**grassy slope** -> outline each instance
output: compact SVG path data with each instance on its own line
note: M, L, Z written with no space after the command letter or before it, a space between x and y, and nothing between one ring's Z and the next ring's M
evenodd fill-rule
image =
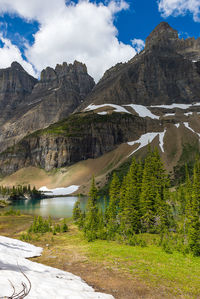
M152 245L144 248L123 245L116 242L100 241L89 243L83 238L82 232L79 232L75 226L70 225L70 231L64 234L60 234L53 236L49 232L32 241L33 244L44 247L44 251L43 256L33 260L43 263L69 271L79 275L88 282L95 285L97 289L106 291L112 293L117 298L132 298L131 292L135 292L134 298L199 298L200 294L200 286L199 282L200 272L200 258L196 258L189 255L185 256L179 253L167 254L159 248ZM20 231L24 230L29 226L33 219L31 216L0 216L0 230L2 235L19 238ZM101 277L102 273L108 276L109 285ZM123 294L122 289L127 283L127 291ZM111 288L110 284L114 284L116 280L115 291ZM150 241L151 237L148 235L143 236ZM97 282L93 278L100 276ZM123 285L119 282L123 282ZM128 293L130 288L130 294Z

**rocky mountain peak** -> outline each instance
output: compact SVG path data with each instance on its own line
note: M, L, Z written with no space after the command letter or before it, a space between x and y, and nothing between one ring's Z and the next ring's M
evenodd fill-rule
M146 47L144 48L150 48L153 46L160 45L164 44L166 47L171 45L173 44L174 46L174 42L178 41L178 34L177 30L173 29L167 22L161 22L150 34L147 38L146 41Z
M14 61L13 63L12 61L11 68L12 69L23 71L24 71L23 67L16 61Z

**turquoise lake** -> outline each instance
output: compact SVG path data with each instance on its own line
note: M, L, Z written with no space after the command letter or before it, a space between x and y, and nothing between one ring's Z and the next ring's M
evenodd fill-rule
M73 196L68 196L64 197L60 197L50 198L38 200L21 200L13 201L12 206L9 206L7 209L13 208L15 210L20 210L21 212L22 213L36 215L40 215L44 217L48 217L49 216L57 218L64 217L71 217L72 215L73 208L74 204L78 198L79 197ZM81 209L84 210L86 206L87 202L87 197L83 197L80 199L81 205Z

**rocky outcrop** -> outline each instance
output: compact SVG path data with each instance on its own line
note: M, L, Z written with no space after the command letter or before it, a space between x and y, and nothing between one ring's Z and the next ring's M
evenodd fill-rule
M96 104L110 103L117 104L128 104L132 103L145 105L145 106L161 104L182 103L191 103L199 100L200 94L200 73L199 62L194 62L200 58L200 39L195 40L191 39L183 40L179 39L177 31L173 29L166 23L162 21L153 31L146 40L146 44L145 48L141 53L137 55L127 63L117 65L106 72L103 77L93 90L89 97L79 109L83 109L91 103Z
M93 79L88 75L86 66L83 64L76 61L72 64L63 63L63 65L57 65L55 69L49 67L42 71L40 82L28 75L18 63L13 63L11 67L5 70L0 70L0 89L3 100L0 97L0 102L5 120L0 131L0 151L2 151L9 146L11 146L28 134L39 129L44 128L53 123L65 118L77 108L84 100L87 94L91 91L95 84ZM9 109L4 112L7 106ZM1 83L1 73L3 78Z
M84 114L75 114L67 119L67 120L51 126L47 129L36 132L25 138L16 145L8 149L4 152L0 154L0 170L3 175L12 173L23 167L32 166L42 167L47 170L73 164L73 163L90 158L96 158L109 151L114 149L118 145L124 142L137 139L143 134L149 131L163 131L164 123L161 124L158 120L150 120L127 114L114 113L110 115L101 116L97 114L89 113Z
M27 105L28 101L28 97L31 93L34 87L38 80L28 74L22 67L19 63L13 61L11 67L4 69L0 69L0 111L1 109L0 125L1 125L16 115L16 111L22 109Z

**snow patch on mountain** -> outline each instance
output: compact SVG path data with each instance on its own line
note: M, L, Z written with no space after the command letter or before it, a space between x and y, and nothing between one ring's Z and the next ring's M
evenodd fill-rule
M151 112L146 106L133 104L129 104L127 105L123 105L125 106L132 107L130 108L134 109L137 114L141 117L150 117L152 119L159 119L159 116L156 115Z
M78 190L79 186L77 185L72 185L68 187L54 188L56 189L49 189L45 186L41 187L39 190L39 191L43 191L43 192L48 194L51 195L56 195L54 196L63 195L67 195L72 193Z
M164 131L165 132L152 132L141 135L141 136L138 140L126 143L131 146L132 146L139 143L140 144L138 148L133 151L129 156L130 156L143 147L144 147L153 141L155 137L159 135L159 144L162 152L164 152L164 137L166 132L166 128Z
M200 133L195 132L191 127L190 127L188 122L183 122L184 126L191 131L196 134L200 137Z
M86 108L85 107L84 111L90 111L98 109L105 107L110 107L114 108L114 112L125 113L131 114L130 112L123 107L119 105L112 104L108 104L96 105L91 104Z

